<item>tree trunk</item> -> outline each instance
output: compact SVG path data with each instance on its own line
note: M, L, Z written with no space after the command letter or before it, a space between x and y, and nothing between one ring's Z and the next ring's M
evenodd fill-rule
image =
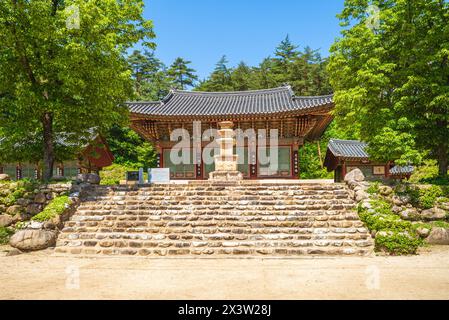
M317 145L318 155L320 163L321 169L323 169L324 168L322 156L321 150L320 141L317 141Z
M52 113L46 112L43 116L42 120L43 128L43 136L44 146L43 150L44 162L44 166L43 181L49 181L53 177L54 155L53 129L53 117Z
M441 143L438 147L438 156L439 176L443 178L447 177L448 167L448 150L449 146L448 143Z

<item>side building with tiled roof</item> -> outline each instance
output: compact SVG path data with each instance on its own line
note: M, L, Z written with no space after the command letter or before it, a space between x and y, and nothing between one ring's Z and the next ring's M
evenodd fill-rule
M173 141L171 135L177 129L184 129L192 138L194 130L194 123L200 123L200 130L202 134L209 129L217 129L218 123L224 121L232 121L235 129L239 129L243 132L250 130L257 132L264 130L269 133L271 129L276 129L278 133L278 168L267 167L259 158L260 150L264 151L267 147L261 144L258 139L255 148L248 146L248 141L244 145L238 170L243 173L244 178L250 179L273 178L299 178L301 160L298 152L305 142L319 139L332 120L331 111L334 107L332 95L300 97L295 95L290 86L284 86L279 88L237 92L196 92L173 90L161 102L128 102L131 121L131 127L144 138L153 143L157 151L159 167L170 168L172 179L208 179L209 173L214 171L214 164L204 162L203 154L209 152L211 139L204 137L197 144L195 153L189 159L199 159L195 162L175 164L170 156L172 149L179 141Z
M366 150L367 144L363 142L355 140L350 140L330 139L328 146L324 163L325 166L329 172L334 171L334 178L336 182L340 182L344 179L345 175L356 168L360 169L368 180L400 179L409 178L414 169L412 166L396 166L393 161L385 163L371 160L369 155Z

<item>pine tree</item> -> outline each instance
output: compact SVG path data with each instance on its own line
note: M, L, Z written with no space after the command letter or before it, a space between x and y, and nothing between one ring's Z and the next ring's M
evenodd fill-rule
M195 74L196 70L187 66L192 62L184 59L178 56L168 70L167 74L171 82L176 89L184 90L189 87L193 87L195 83L198 79L197 75Z
M134 84L136 95L138 100L159 100L168 94L170 88L170 84L166 74L166 67L160 60L156 58L154 52L145 51L143 55L139 50L135 50L128 58L128 62L132 71L132 76L134 80Z
M293 61L299 54L298 50L298 46L293 45L289 38L288 34L285 39L280 43L276 49L275 54L277 58L282 64L286 64Z

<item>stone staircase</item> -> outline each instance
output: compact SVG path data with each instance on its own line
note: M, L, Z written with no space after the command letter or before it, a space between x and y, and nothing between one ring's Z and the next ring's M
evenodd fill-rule
M355 205L344 184L308 183L264 183L248 181L231 184L202 181L185 184L142 186L97 186L92 188L76 212L66 224L59 236L56 249L57 253L155 256L281 256L316 255L367 255L373 252L373 241L354 209Z

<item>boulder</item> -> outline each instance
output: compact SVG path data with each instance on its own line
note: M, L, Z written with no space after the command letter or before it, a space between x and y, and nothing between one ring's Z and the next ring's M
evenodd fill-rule
M45 194L43 193L39 193L35 195L34 200L35 203L43 204L46 203L47 199Z
M91 184L96 184L96 185L100 184L101 179L99 175L97 174L91 174L93 173L89 174L88 173L87 182Z
M416 230L418 234L421 238L425 238L429 236L430 232L430 229L423 227L419 227L421 228L417 228Z
M398 214L404 209L399 206L395 205L392 207L392 212L396 214Z
M35 221L31 221L28 227L28 228L38 230L38 229L42 229L44 224L43 222Z
M393 189L391 187L383 185L379 186L379 193L383 196L388 196L392 194L393 193Z
M408 208L404 210L400 212L399 211L399 216L400 215L402 219L407 220L417 220L419 217L419 213L417 209L413 208Z
M19 214L14 215L13 220L14 218L14 222L25 221L29 220L32 216L29 214L22 212L18 213Z
M361 201L369 198L369 194L366 192L362 190L360 190L355 193L355 199L358 203L359 202Z
M78 174L77 177L76 181L79 183L80 183L99 184L101 179L99 175L91 173L87 174Z
M16 203L18 205L25 207L31 202L29 199L21 198L17 200Z
M18 205L14 205L10 207L6 210L6 213L12 216L19 214L24 212L24 208L22 206Z
M27 206L26 212L32 215L35 215L43 211L43 205L38 203L32 203Z
M14 221L13 217L7 214L2 214L4 215L0 215L0 227L7 227L11 225Z
M346 174L347 175L343 178L345 182L354 181L360 182L365 180L365 177L361 170L357 168Z
M430 209L424 210L420 213L420 218L424 220L441 220L445 219L447 214L446 214L445 210L438 208L439 207L435 207Z
M7 174L0 174L0 181L10 181L10 176Z
M439 227L435 227L434 229L433 227L429 235L426 240L426 242L430 244L441 245L449 245L449 234L448 229L443 228Z
M44 230L30 230L21 230L16 233L11 237L10 241L10 245L13 247L23 251L32 251L45 249L49 247L54 246L56 242L56 233L52 231Z

